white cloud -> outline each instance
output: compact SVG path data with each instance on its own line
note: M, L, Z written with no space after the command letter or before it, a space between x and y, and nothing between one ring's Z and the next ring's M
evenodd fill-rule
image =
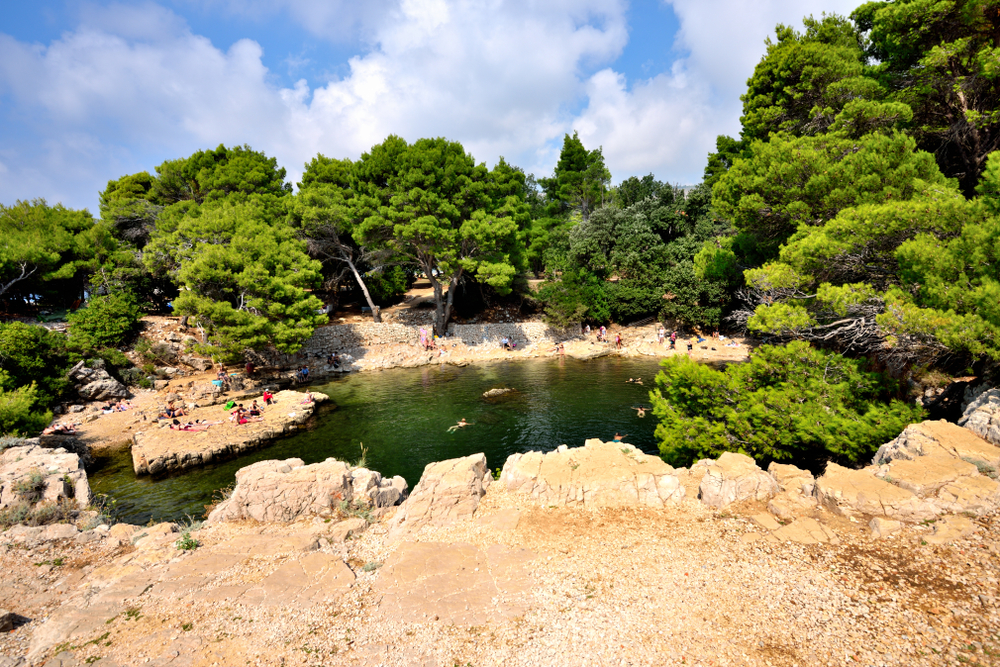
M285 10L311 32L333 41L351 38L368 44L367 50L351 59L344 76L314 89L304 80L287 89L275 86L256 42L244 38L224 51L190 30L184 18L156 4L83 7L78 27L47 45L29 44L0 33L0 100L7 127L0 135L0 159L10 170L0 182L0 202L39 195L74 206L92 206L107 180L204 148L245 143L276 157L294 180L314 154L355 157L393 132L411 140L426 136L444 136L461 141L477 159L493 163L500 155L541 175L551 173L563 133L578 129L587 147L602 146L614 179L651 172L670 182L697 180L716 134L738 132L739 94L764 50L763 41L777 22L798 23L804 14L821 10L818 0L796 3L672 0L681 28L676 40L686 54L670 70L643 81L629 81L609 68L628 42L624 0L463 0L390 0L366 3L319 0L238 3L220 0L234 12L265 18ZM849 11L843 0L833 0L825 7Z

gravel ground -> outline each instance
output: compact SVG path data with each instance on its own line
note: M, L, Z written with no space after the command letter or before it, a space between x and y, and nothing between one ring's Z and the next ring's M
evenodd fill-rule
M842 541L837 545L803 545L747 539L759 529L746 518L762 508L750 505L717 513L690 502L663 511L643 510L586 511L574 509L518 507L520 500L494 486L483 500L476 520L447 529L428 529L407 539L527 548L537 555L525 566L534 586L523 596L528 612L507 621L469 627L434 621L410 623L394 618L392 609L380 608L376 583L383 571L371 567L387 560L395 549L384 524L373 525L363 536L344 545L323 543L322 550L341 555L356 572L357 582L338 600L305 608L270 608L241 604L202 604L183 596L179 601L145 596L129 602L136 611L108 622L108 636L74 650L77 661L109 656L119 664L224 665L434 665L441 667L500 665L1000 665L1000 619L998 615L1000 544L997 514L977 519L978 533L951 546L922 545L928 526L914 526L888 541L872 541L865 523L826 517ZM27 549L0 547L0 605L33 619L0 638L0 655L23 656L32 628L80 584L86 582L92 569L133 548L68 544ZM238 524L209 527L196 533L206 549L241 532L281 533L325 526L320 521L288 527ZM256 581L281 565L283 556L255 557L227 575L229 581ZM514 530L498 530L488 520L495 512L520 508L521 520Z

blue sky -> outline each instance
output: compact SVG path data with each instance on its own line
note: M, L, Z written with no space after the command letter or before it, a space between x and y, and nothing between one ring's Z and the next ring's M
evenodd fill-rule
M8 3L0 23L0 204L37 197L96 212L98 194L108 181L217 144L247 144L277 158L294 183L306 162L317 154L354 158L392 133L412 141L426 135L460 140L477 159L492 165L500 156L538 175L551 174L564 134L578 131L587 148L601 146L614 180L652 172L664 182L697 183L716 135L739 133L740 94L776 23L798 24L804 14L850 11L856 3L840 1L650 0L630 3L621 0L371 0L361 3L332 0L172 0L129 2L54 0L31 3Z

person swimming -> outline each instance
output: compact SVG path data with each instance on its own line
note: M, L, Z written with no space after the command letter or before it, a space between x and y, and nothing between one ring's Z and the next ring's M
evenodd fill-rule
M637 410L637 417L642 418L644 419L647 408L640 406L633 406L635 407L631 408Z
M448 428L447 430L452 433L459 429L471 424L464 419L465 418L461 418L458 423Z
M627 434L623 435L616 432L615 436L613 438L612 442L619 443L623 443L623 439L629 435Z

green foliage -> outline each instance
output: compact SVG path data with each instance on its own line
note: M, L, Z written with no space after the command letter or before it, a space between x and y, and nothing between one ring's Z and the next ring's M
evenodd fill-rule
M67 305L82 295L85 279L94 254L89 233L94 223L89 211L73 211L60 205L50 206L42 199L30 201L18 201L12 206L0 206L0 297L16 309L39 295L53 303Z
M12 485L12 489L16 495L22 500L32 504L41 499L47 485L45 477L40 469L33 469L25 476L19 479Z
M932 155L915 150L915 140L895 132L887 135L873 133L855 140L839 133L799 138L776 134L768 142L756 141L751 145L752 157L738 161L713 187L713 204L722 216L730 218L736 228L752 235L766 258L776 257L779 247L801 227L820 226L833 219L842 210L855 206L910 200L931 190L950 190L948 182L937 168Z
M187 201L199 203L224 200L243 201L254 195L280 198L289 195L292 189L290 184L284 182L286 170L277 166L276 158L267 158L264 153L255 151L248 146L228 148L221 144L216 149L196 152L188 158L164 162L157 169L157 178L153 184L152 197L167 205Z
M464 273L472 274L480 284L492 286L501 296L509 293L515 275L525 262L519 232L529 218L524 200L524 174L510 167L502 159L491 172L482 164L477 165L460 144L442 139L420 139L411 146L397 137L390 138L362 156L356 166L356 189L355 216L364 220L355 231L355 238L373 247L382 247L406 263L420 267L434 288L436 306L435 331L445 332L455 288ZM449 289L446 303L443 290L446 285Z
M971 197L985 166L986 155L1000 147L1000 69L997 51L1000 46L1000 3L996 0L909 0L894 2L867 2L851 13L860 31L865 34L866 55L876 64L868 74L892 91L892 99L913 109L912 130L920 148L936 155L942 171L947 175L958 178L964 195Z
M141 314L135 299L128 293L115 293L110 295L92 297L84 307L71 314L68 319L70 326L70 341L72 345L87 353L104 348L116 348L125 344L136 332Z
M824 15L819 21L810 17L803 20L807 30L801 34L788 26L778 24L776 31L777 41L767 40L767 53L756 67L743 97L743 139L751 141L757 139L766 140L771 133L786 132L796 135L814 134L825 131L846 102L861 97L881 98L886 94L877 83L862 77L864 57L853 26L844 18L836 15Z
M560 328L584 321L604 322L609 319L610 313L603 282L595 276L583 270L568 270L562 274L559 280L545 283L539 290L538 297L544 304L544 318L553 325Z
M266 201L253 200L243 203L223 203L199 208L198 215L184 216L168 229L158 229L147 248L146 259L151 265L170 266L177 282L185 288L173 303L178 314L193 316L206 330L210 341L217 349L233 358L237 357L247 348L260 349L271 343L281 352L295 352L326 317L317 313L323 303L307 292L320 282L320 265L306 254L305 244Z
M32 435L36 434L46 427L53 419L52 412L46 409L48 403L40 399L36 384L32 383L11 389L7 389L0 386L0 435L9 436ZM0 370L0 380L4 379L6 373Z
M0 435L0 451L13 447L19 447L24 445L26 440L25 438L17 436L5 435Z
M32 512L32 504L22 501L16 501L0 509L0 528L5 530L15 525L21 525L27 523L28 518Z
M0 323L0 363L3 369L0 373L0 388L8 390L35 384L35 399L42 405L49 405L63 394L69 384L66 374L70 365L66 347L66 337L62 334L34 325L16 322Z
M604 204L611 175L605 165L601 148L589 151L583 145L575 131L572 137L566 134L558 163L553 177L539 179L539 183L544 190L553 209L551 213L579 212L584 219L588 218L591 212Z
M876 321L888 344L880 352L909 355L908 363L925 363L946 350L975 359L985 356L1000 360L1000 282L995 268L1000 260L1000 216L991 212L990 189L996 176L987 168L980 188L987 196L969 202L954 189L936 187L909 201L894 201L845 209L829 222L819 227L801 227L781 250L779 261L745 273L747 284L767 296L748 322L751 329L767 333L800 335L807 328L865 317Z
M190 532L184 532L180 538L175 543L175 549L188 551L196 549L200 546L200 542L196 539L192 537Z
M688 465L702 458L715 458L725 451L744 452L763 464L775 460L814 468L827 459L853 465L866 463L880 445L896 436L906 425L922 418L920 408L891 398L897 386L882 374L866 370L864 362L813 349L807 343L793 342L785 346L761 346L747 364L733 364L721 371L680 356L665 359L656 380L657 388L650 393L655 415L661 420L656 430L662 455L671 465Z
M413 283L413 274L398 266L394 266L381 271L372 271L365 274L365 282L375 304L382 306L397 302L406 292Z

